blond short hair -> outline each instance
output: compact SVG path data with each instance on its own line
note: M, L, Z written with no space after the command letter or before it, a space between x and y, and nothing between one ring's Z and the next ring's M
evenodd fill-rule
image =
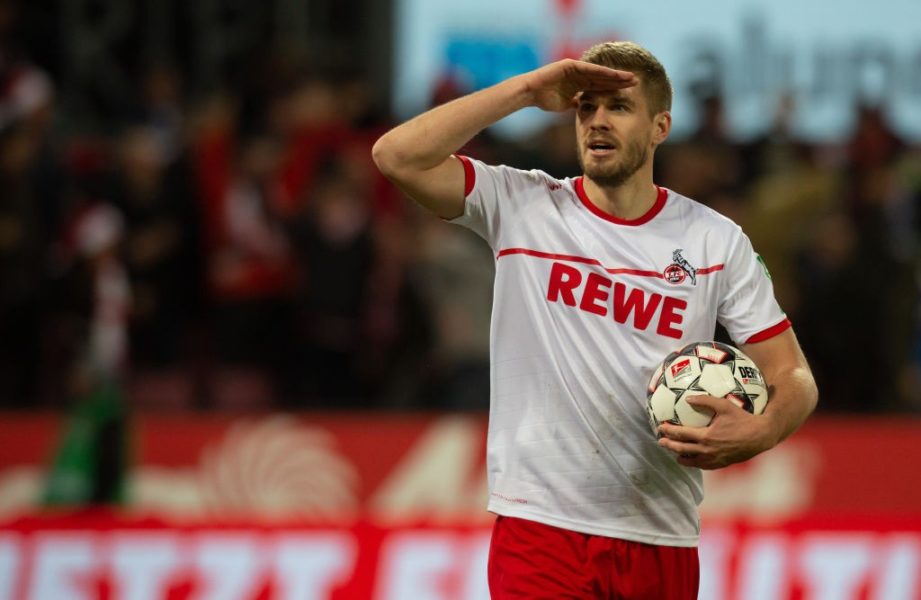
M670 110L672 99L672 86L664 67L654 55L646 49L636 43L627 41L605 42L594 45L582 54L581 60L615 69L629 71L635 74L640 78L649 107L651 115Z

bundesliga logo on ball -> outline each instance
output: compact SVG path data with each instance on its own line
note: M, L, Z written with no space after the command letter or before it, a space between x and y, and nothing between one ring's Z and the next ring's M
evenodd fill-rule
M713 416L709 409L692 407L686 400L689 396L706 395L729 399L741 408L753 414L761 414L766 406L768 394L762 374L753 361L737 348L723 343L709 341L692 343L679 350L668 355L652 374L647 391L647 408L653 431L657 432L658 426L664 422L695 427L706 427Z

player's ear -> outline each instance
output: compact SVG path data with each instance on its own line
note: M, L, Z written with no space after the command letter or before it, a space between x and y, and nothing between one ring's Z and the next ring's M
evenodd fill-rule
M672 118L670 112L666 111L655 114L653 119L654 123L653 144L657 146L663 143L667 138L671 130Z

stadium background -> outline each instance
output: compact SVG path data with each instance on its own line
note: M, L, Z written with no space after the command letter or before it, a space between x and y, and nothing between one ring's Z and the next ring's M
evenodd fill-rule
M676 83L675 136L657 155L658 183L700 200L741 222L770 267L781 304L791 317L820 384L818 415L784 445L744 465L708 474L702 543L702 599L921 599L921 341L918 328L921 153L921 5L903 0L876 3L799 1L682 3L665 1L630 7L586 0L437 3L414 0L0 1L0 543L0 599L293 598L470 599L487 597L483 572L490 520L485 507L484 451L492 256L470 233L422 214L376 174L369 147L388 126L429 106L609 38L634 39L659 54ZM474 139L466 154L566 176L577 173L570 122L527 111Z

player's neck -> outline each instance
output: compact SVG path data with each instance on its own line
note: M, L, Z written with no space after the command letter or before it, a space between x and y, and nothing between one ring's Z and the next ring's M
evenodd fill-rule
M599 185L587 176L583 178L584 190L588 198L597 208L619 219L630 220L638 219L647 213L654 205L658 196L658 191L652 180L651 173L644 174L642 169L627 181L616 187Z

